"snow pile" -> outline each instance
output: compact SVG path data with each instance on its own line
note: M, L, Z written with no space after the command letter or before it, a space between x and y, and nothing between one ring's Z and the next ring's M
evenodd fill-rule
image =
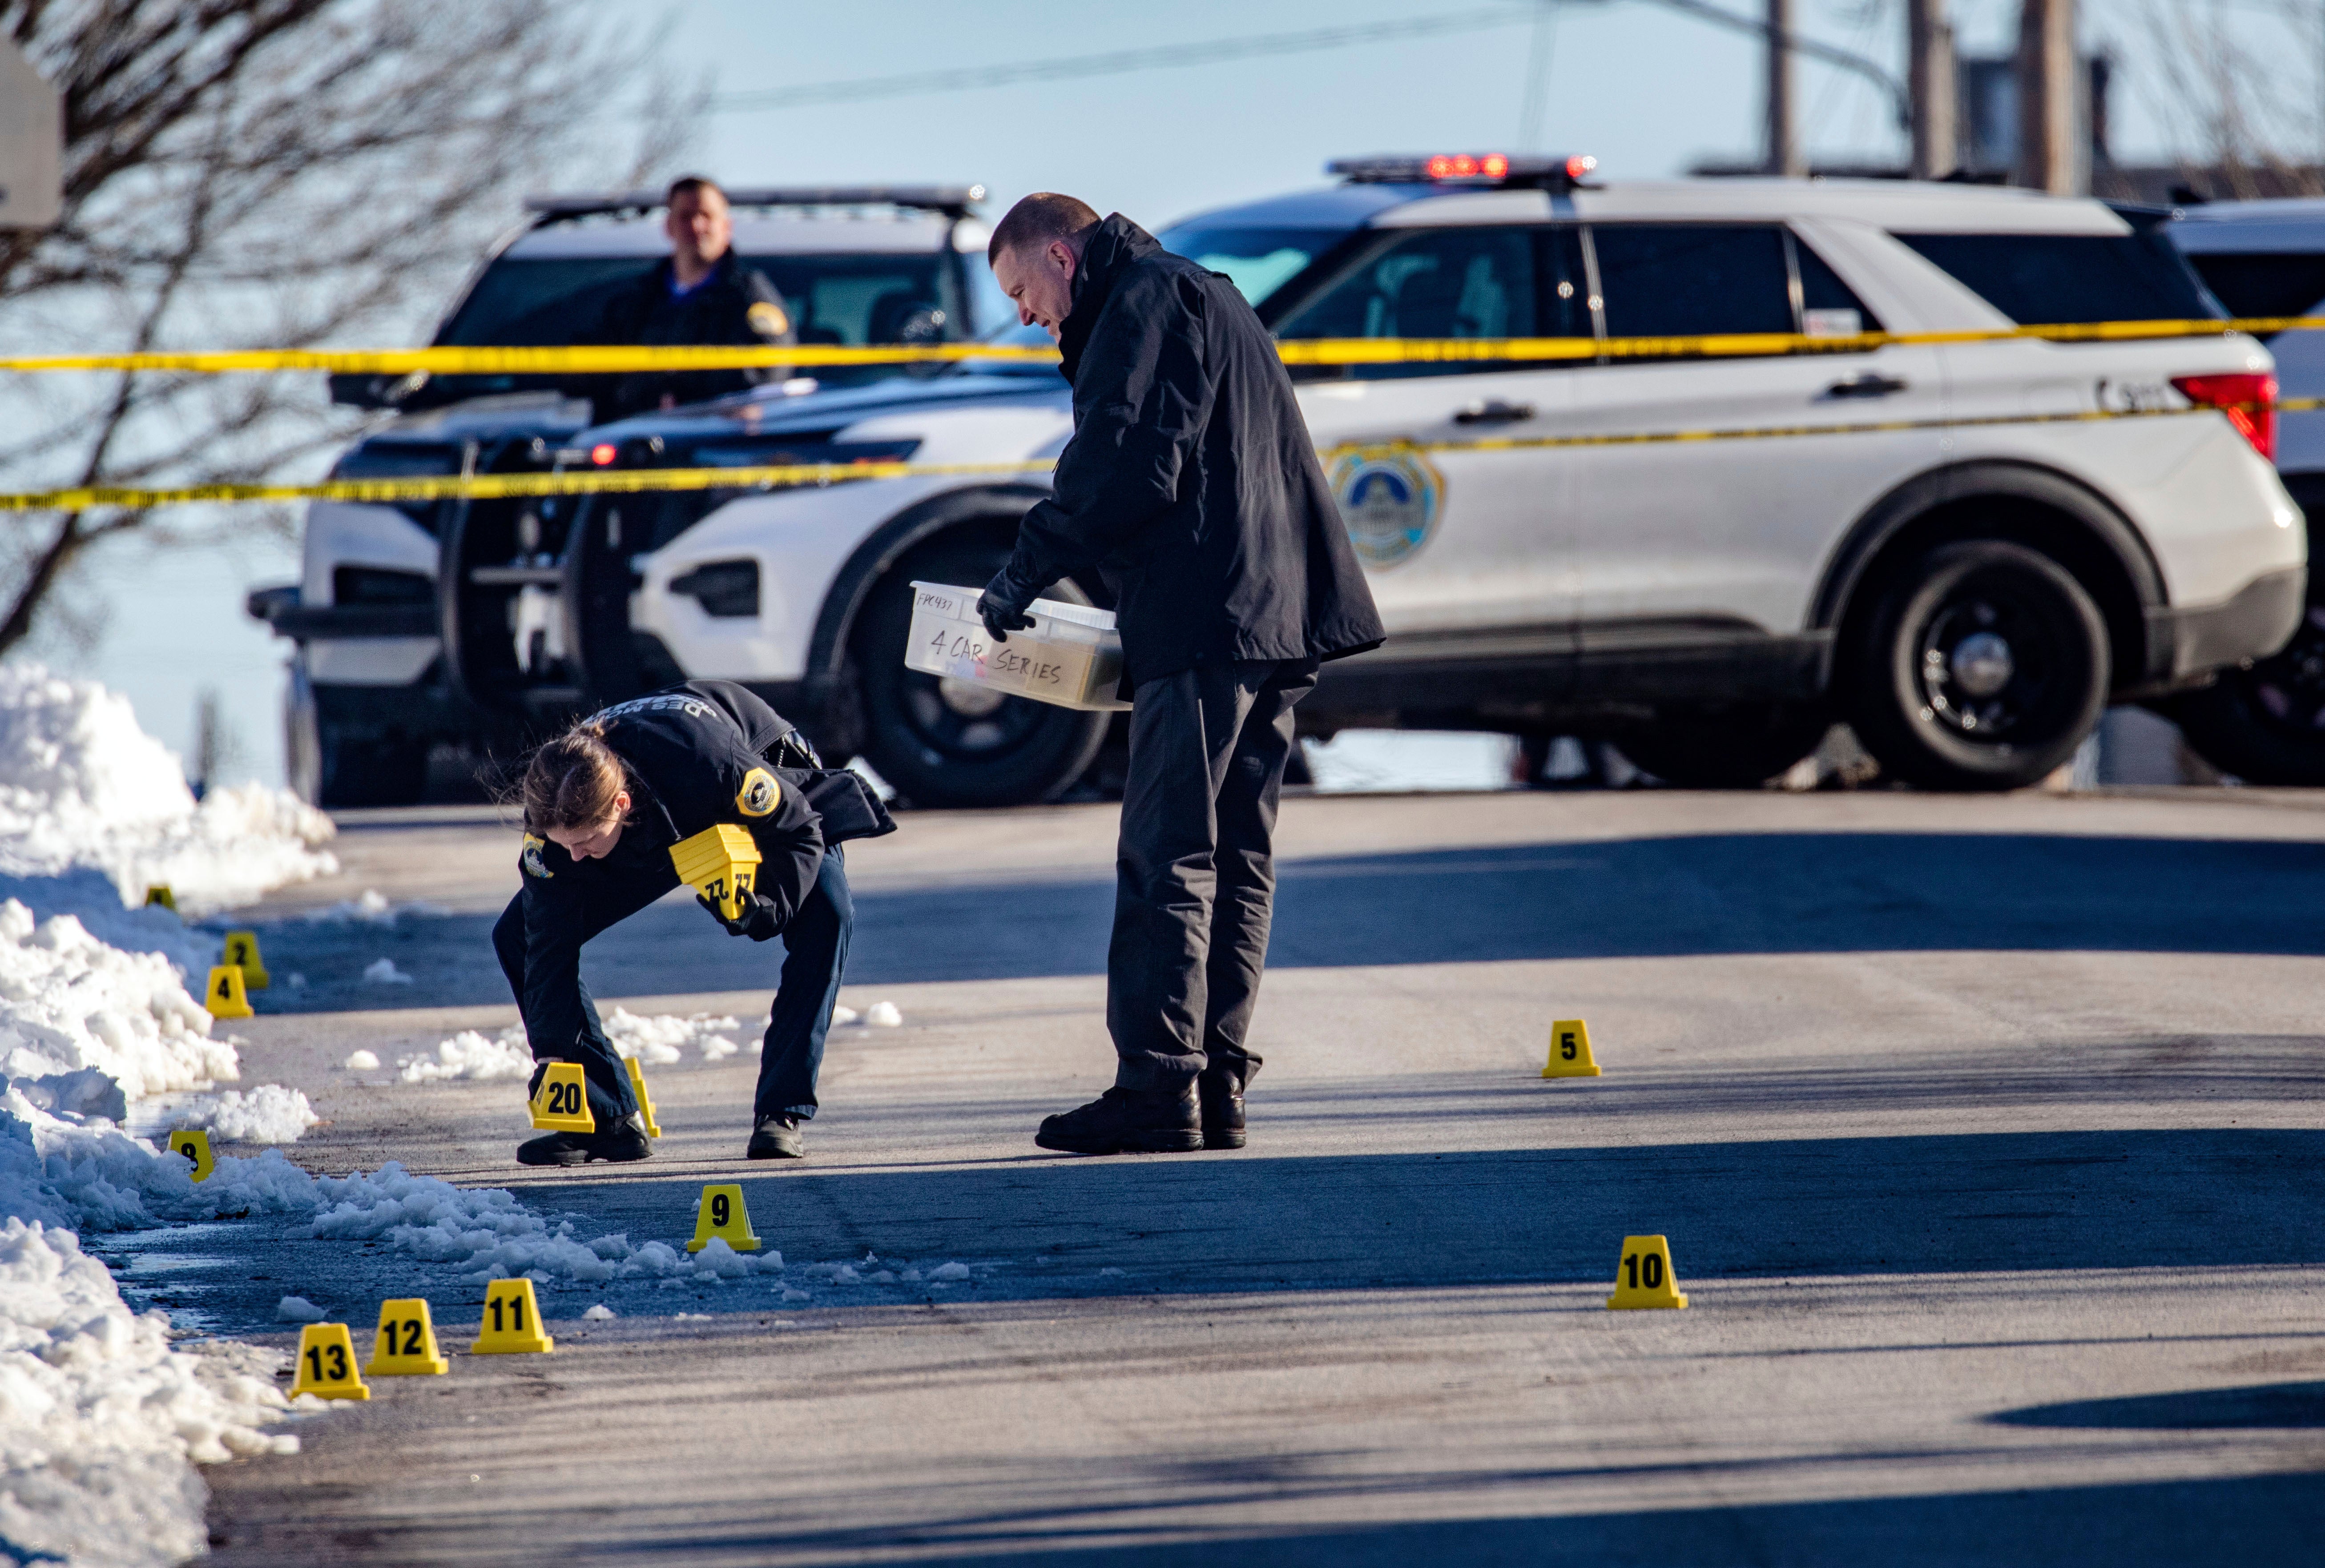
M715 1060L736 1054L739 1047L732 1040L723 1038L725 1032L740 1029L736 1017L709 1014L639 1016L616 1005L602 1019L608 1041L623 1058L635 1057L649 1065L675 1065L682 1059L685 1047L698 1045L705 1059Z
M737 1018L712 1014L640 1016L616 1005L601 1018L607 1039L619 1056L655 1066L675 1065L683 1061L685 1047L697 1046L704 1061L718 1061L743 1048L724 1034L740 1028ZM535 1064L522 1024L510 1026L489 1038L477 1030L465 1030L440 1043L433 1054L398 1057L399 1081L409 1084L459 1080L490 1081L529 1077Z
M346 1069L351 1071L367 1071L378 1069L381 1065L379 1057L373 1052L367 1049L359 1048L348 1056L344 1064Z
M866 1026L888 1028L900 1027L903 1022L901 1012L893 1002L885 1000L873 1004L863 1016Z
M413 983L413 976L399 968L391 956L382 956L365 968L362 978L368 983L409 984Z
M0 1073L10 1078L40 1077L93 1067L116 1082L127 1100L239 1079L237 1056L232 1044L210 1038L211 1018L190 995L168 959L157 953L126 953L97 940L70 914L36 923L30 908L12 898L0 904Z
M93 867L110 879L121 902L142 904L149 884L169 884L181 911L194 915L254 899L271 888L337 871L336 860L319 848L335 831L329 819L286 792L253 784L213 791L197 804L174 755L138 726L130 702L96 683L55 677L37 663L0 664L0 872L20 877L57 876L75 867Z
M107 1268L81 1252L72 1233L12 1218L0 1227L0 1540L17 1560L51 1555L84 1564L171 1564L206 1552L205 1488L190 1466L246 1454L297 1452L298 1439L259 1432L288 1407L269 1375L280 1354L241 1346L213 1356L171 1349L164 1314L133 1314L121 1299Z
M197 1098L176 1109L171 1119L175 1126L208 1129L217 1139L231 1141L273 1145L292 1143L320 1121L301 1091L267 1084L247 1093L227 1091L219 1095Z
M399 1057L399 1080L406 1084L453 1080L489 1081L528 1077L534 1065L521 1026L504 1029L497 1038L488 1038L477 1030L465 1030L440 1043L433 1057L423 1056Z

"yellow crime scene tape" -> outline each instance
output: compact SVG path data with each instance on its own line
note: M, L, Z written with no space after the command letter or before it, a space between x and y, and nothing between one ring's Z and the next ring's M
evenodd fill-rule
M384 503L462 499L499 499L795 487L901 477L1000 477L1049 473L1054 458L986 463L880 462L629 470L591 469L563 473L459 475L329 481L311 484L213 484L150 489L89 487L0 494L0 512L132 510L179 504L315 501ZM1388 447L1422 452L1486 452L1683 444L1876 434L1989 427L2071 424L2221 413L2226 405L2209 404L2181 409L2104 410L1973 417L1533 437L1480 437L1446 441L1389 440L1345 444L1320 454L1328 459L1342 452ZM2282 412L2325 409L2325 398L2303 398L2274 404Z
M1039 346L949 344L923 346L612 346L383 350L264 350L63 355L0 355L0 373L79 372L225 374L295 371L388 374L578 374L1000 360L1054 363L1055 350ZM172 487L76 487L0 494L0 512L139 510L164 505L313 501L384 503L773 488L912 476L988 477L1047 473L1052 459L971 464L859 463L334 480L313 484L217 484ZM2325 327L2325 317L2104 322L1946 332L1817 337L1775 333L1617 338L1332 339L1278 343L1285 364L1304 366L1732 357L1862 352L1890 346L1941 346L2019 339L2061 342L2129 342ZM1539 437L1476 437L1455 441L1357 443L1422 451L1499 451L1827 437L1987 426L2074 423L2223 412L2224 404L2181 408ZM2296 412L2325 408L2325 399L2302 398L2275 402L2277 411Z
M977 361L1055 363L1058 352L1047 346L952 343L925 346L788 346L487 347L443 346L391 350L264 349L169 353L0 355L0 373L101 372L207 374L304 371L381 375L592 374L734 369L811 368ZM1285 364L1308 366L1716 357L1859 353L1893 346L1943 346L2021 339L2069 343L2122 342L2325 328L2325 316L2258 318L2124 321L1933 332L1845 335L1737 334L1681 337L1455 339L1323 339L1278 343Z

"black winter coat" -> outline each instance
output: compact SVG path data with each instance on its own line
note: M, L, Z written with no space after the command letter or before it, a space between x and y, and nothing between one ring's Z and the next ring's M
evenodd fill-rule
M1376 647L1385 636L1273 339L1231 281L1171 253L1118 213L1101 223L1086 247L1061 336L1064 373L1073 386L1074 434L1058 462L1052 493L1023 518L1009 574L1017 583L1045 585L1095 567L1114 594L1125 656L1124 696L1139 684L1216 659L1242 660L1329 659Z
M569 1050L583 1028L578 957L594 915L610 907L638 909L680 885L669 847L719 822L746 826L763 853L755 890L776 906L777 927L788 923L816 882L827 846L894 831L895 824L856 774L813 766L814 753L771 706L736 682L693 681L610 707L598 714L607 743L625 763L634 807L611 853L579 862L551 840L526 833L520 859L526 954L521 1012L533 1047L551 1056Z
M718 260L709 277L681 297L671 294L672 263L666 260L640 274L608 299L597 323L581 342L604 345L704 346L796 345L797 325L786 302L763 272L741 266L731 250ZM577 392L593 398L594 418L602 422L656 408L667 393L680 405L702 401L764 382L778 373L772 369L638 373L622 376L593 377Z

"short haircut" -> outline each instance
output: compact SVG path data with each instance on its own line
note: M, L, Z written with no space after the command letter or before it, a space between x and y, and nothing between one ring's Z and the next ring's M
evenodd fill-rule
M1041 191L1019 199L996 226L988 244L987 255L989 266L1004 253L1043 245L1053 240L1069 239L1100 222L1099 215L1087 203L1070 196Z
M727 194L718 182L707 177L696 175L687 175L676 180L669 186L665 195L665 205L673 202L681 195L692 193L698 194L706 190L717 193L726 201Z

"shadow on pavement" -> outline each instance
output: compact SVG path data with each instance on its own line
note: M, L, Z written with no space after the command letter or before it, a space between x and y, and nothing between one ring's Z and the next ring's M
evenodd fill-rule
M2325 1429L2325 1382L2311 1381L2244 1388L2200 1389L2153 1395L2065 1402L2001 1413L1988 1418L1998 1425L2033 1427L2148 1430Z
M1270 963L1281 968L1611 957L1932 950L2107 951L2314 955L2325 954L2325 928L2302 916L2325 890L2325 844L2012 835L1768 834L1686 836L1291 862L1283 865ZM848 982L871 985L1103 973L1113 897L1110 881L1043 881L1031 884L860 891ZM510 1000L489 949L490 918L403 915L391 927L281 921L267 935L270 964L306 973L307 989L264 993L261 1011L503 1003ZM592 987L606 996L773 989L782 947L727 939L687 901L660 904L592 943L584 962ZM416 978L412 985L363 983L362 968L383 955Z
M1172 1510L1314 1492L1286 1473L1300 1458L1294 1454L1204 1486L1156 1484L1148 1506L1125 1505L1118 1522L1107 1508L1063 1503L1053 1510L995 1510L951 1519L922 1519L904 1528L782 1533L756 1518L695 1519L644 1548L655 1561L743 1560L755 1549L792 1562L912 1545L916 1563L1161 1568L1176 1564L1410 1568L1410 1564L1589 1564L1589 1568L1733 1563L1879 1563L1885 1568L2047 1563L2187 1563L2295 1560L2325 1525L2325 1477L2303 1474L1521 1517L1441 1519L1267 1533L1209 1529ZM1452 1498L1530 1482L1618 1480L1624 1471L1420 1475L1359 1488L1335 1475L1324 1490L1390 1495L1409 1508L1436 1492Z

